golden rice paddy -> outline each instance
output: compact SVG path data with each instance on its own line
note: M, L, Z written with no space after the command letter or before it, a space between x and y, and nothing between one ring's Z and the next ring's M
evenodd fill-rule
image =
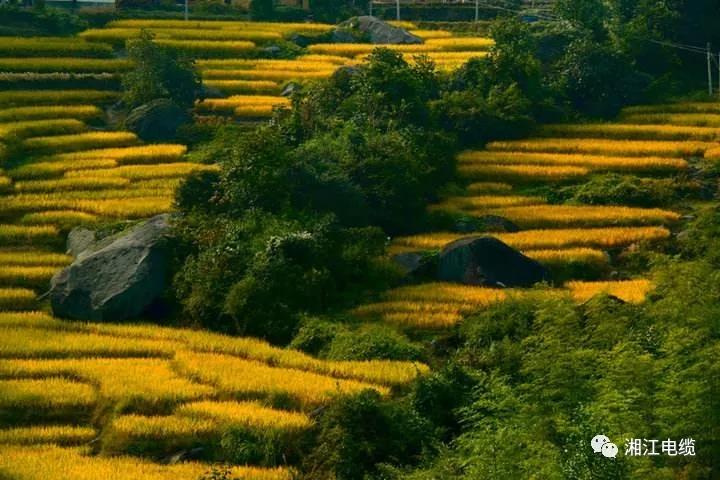
M581 167L560 165L561 166L526 165L522 164L518 165L482 164L475 164L473 165L459 165L459 172L468 178L475 179L491 180L511 183L554 182L580 178L586 176L590 173L589 169Z
M62 446L71 445L77 445L90 442L97 437L97 433L94 428L70 425L52 425L44 426L37 426L0 429L0 444L9 445L7 444L17 445L50 444Z
M30 58L26 57L12 58L7 57L3 58L0 57L0 71L7 72L70 72L79 73L98 72L102 73L107 72L119 72L127 70L131 67L130 61L122 59L108 59L86 58L69 57L65 58L61 57L34 57Z
M677 157L702 156L705 150L715 145L707 142L689 141L652 141L630 140L580 139L548 138L538 138L526 140L493 142L489 143L487 148L492 151L530 152L551 153L576 153L596 155L637 156L658 156Z
M93 105L42 105L40 106L21 107L9 108L0 110L0 122L16 122L32 120L45 120L61 118L70 118L84 120L99 118L103 115L102 110Z
M594 282L570 282L565 285L570 291L574 299L581 302L587 301L594 296L600 294L606 294L614 296L626 302L633 303L642 303L653 287L652 283L649 280L641 279L639 280L616 281Z
M79 90L26 90L4 91L0 92L0 107L5 108L43 105L52 104L60 105L65 104L69 105L76 104L101 103L108 103L116 100L119 96L118 92L110 91L77 89Z
M551 137L568 137L601 138L631 140L690 140L713 141L718 139L718 128L700 126L636 124L607 123L605 124L573 124L551 125L544 126L541 130L541 134Z
M58 152L67 151L81 150L89 148L118 147L127 146L138 143L138 139L134 133L123 131L99 131L83 133L74 135L65 135L32 137L23 141L23 147L28 151L36 153Z
M483 168L487 165L550 166L568 166L582 168L594 171L646 172L660 172L686 169L688 165L687 161L678 158L649 156L643 157L634 157L556 153L514 152L478 151L468 151L458 155L459 171L470 176L482 174Z

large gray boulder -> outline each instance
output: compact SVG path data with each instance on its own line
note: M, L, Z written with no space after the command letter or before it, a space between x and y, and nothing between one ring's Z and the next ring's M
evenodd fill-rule
M157 99L140 106L132 110L128 115L125 121L125 127L139 136L142 140L151 141L166 140L174 137L179 127L189 121L189 116L187 112L169 99Z
M542 265L495 238L483 236L484 237L471 237L458 240L446 245L439 255L437 274L439 280L449 282L455 282L471 285L513 287L528 287L539 282L549 280L549 273Z
M164 213L126 231L91 244L89 248L80 253L72 264L55 275L51 282L51 288L48 294L54 314L58 317L91 321L120 321L139 316L159 298L165 288L168 264L167 240L170 228L170 216Z
M407 30L393 26L373 16L361 16L354 17L340 24L333 34L334 42L346 42L351 41L353 37L362 36L368 39L372 44L419 44L423 43L421 38L411 34Z

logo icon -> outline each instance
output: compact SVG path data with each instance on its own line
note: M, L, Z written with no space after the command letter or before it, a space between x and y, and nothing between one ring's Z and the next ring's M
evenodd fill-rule
M616 444L612 443L608 437L604 435L597 435L591 439L591 447L595 453L600 453L607 458L615 458L617 455L619 450Z

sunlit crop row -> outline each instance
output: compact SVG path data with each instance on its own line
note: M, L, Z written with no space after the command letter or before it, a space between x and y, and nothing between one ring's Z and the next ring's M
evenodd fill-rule
M167 212L172 210L173 200L172 196L156 196L154 191L141 191L133 195L125 195L126 191L119 191L117 196L110 198L102 198L104 192L100 191L99 198L66 198L67 194L57 196L36 194L10 197L11 202L0 204L0 212L27 212L49 210L71 210L115 218L121 218L125 215L129 218L141 218ZM47 236L51 239L58 238L56 230L51 227L33 227L29 226L17 228L32 229L46 229L54 233L50 235L33 235L33 240L37 241ZM0 227L0 238L2 238L2 227Z
M292 60L278 59L244 59L240 58L222 59L206 59L198 60L197 65L202 71L211 70L220 70L224 69L233 70L244 70L255 69L270 70L293 71L318 70L327 70L339 67L337 62L333 57L319 56L309 58L301 57ZM347 63L347 59L343 58L341 63Z
M49 378L45 379L18 379L0 380L0 390L3 394L0 398L0 409L40 409L44 410L82 407L87 408L93 406L96 400L95 390L89 385L59 378Z
M670 113L720 113L720 103L712 102L678 102L676 103L649 105L643 105L627 107L622 110L622 116L629 115L655 113L665 114Z
M255 48L255 43L248 41L239 40L233 41L192 40L178 40L164 39L160 38L155 40L158 45L179 50L197 57L204 58L230 56L237 55L249 52Z
M108 57L112 56L112 48L108 45L97 43L89 43L79 38L67 37L4 37L0 43L0 57L31 57L60 56L71 55L74 57Z
M535 260L548 266L559 266L569 264L582 264L599 266L607 264L609 259L605 252L596 249L588 248L572 248L568 249L552 249L530 250L523 250L523 254Z
M242 30L265 31L271 31L283 33L290 32L323 32L331 30L333 26L328 24L314 23L295 23L235 21L215 21L211 20L203 21L194 20L190 21L176 20L132 19L126 19L122 20L116 20L108 23L107 27L112 28L144 28L148 29L157 28L198 29Z
M21 57L15 58L8 57L4 58L0 58L0 71L11 72L116 72L128 70L131 66L130 60L121 59L98 59L94 58L60 57Z
M70 425L41 425L36 426L0 429L0 444L28 445L37 444L76 445L89 442L98 436L94 428Z
M501 165L526 165L549 166L569 166L589 169L595 171L664 171L686 169L688 164L685 160L676 158L645 156L641 157L634 157L557 153L542 153L502 151L468 151L460 154L458 158L460 171L471 174L479 168L481 172L484 164Z
M468 185L466 191L467 189L468 194L475 195L480 195L495 194L508 193L512 191L512 186L509 184L497 182L475 182Z
M54 266L12 266L2 265L0 268L0 285L19 287L46 287L57 270Z
M66 190L80 190L95 189L118 188L128 185L130 181L124 178L83 176L75 178L65 178L50 180L40 180L17 182L14 189L18 192L52 192Z
M408 32L424 40L434 39L441 38L448 38L453 36L452 32L444 30L431 30L415 29Z
M0 311L7 310L26 310L30 309L35 305L36 295L33 290L22 288L0 288Z
M27 163L11 170L7 173L14 179L22 179L45 178L61 175L67 172L75 170L106 169L112 168L118 165L117 161L109 159L96 159L78 160L70 159L70 160Z
M537 197L510 195L484 195L480 196L459 196L451 197L437 204L430 206L430 210L475 210L514 206L524 206L541 204L545 203L544 199Z
M419 54L431 52L452 51L467 51L471 50L480 51L485 51L493 45L493 40L480 37L456 37L454 38L445 38L431 39L422 44L403 44L399 45L391 44L334 43L309 45L308 49L311 53L316 54L332 55L352 57L370 53L377 48L388 48L402 53L415 54Z
M643 279L639 280L615 281L593 282L569 282L564 286L569 289L574 299L581 302L586 301L594 296L602 293L614 296L630 303L640 303L644 301L648 293L652 290L653 286L651 282L647 280Z
M122 131L98 131L82 133L73 135L65 135L34 137L24 140L22 146L28 151L36 153L53 153L57 152L81 150L91 148L114 147L120 147L132 145L138 143L138 139L136 135L130 132Z
M486 147L490 150L496 151L558 153L574 153L604 155L635 156L662 156L675 157L702 156L705 150L715 145L711 143L694 141L652 141L585 139L539 138L524 140L492 142Z
M552 229L542 230L528 230L511 233L494 233L490 235L517 249L524 250L534 250L561 249L575 247L614 248L628 245L639 242L647 242L665 239L671 235L668 229L661 227L611 227L603 228ZM441 232L396 238L393 242L393 247L404 250L435 250L468 235L453 233L445 233Z
M703 127L720 127L720 113L638 113L634 114L625 114L621 116L622 122L637 124L660 124L681 125Z
M53 211L43 211L25 214L19 219L19 223L25 225L49 225L56 226L63 230L68 230L76 226L81 225L93 224L99 221L99 217L88 213L70 210L55 210Z
M211 80L247 80L270 81L280 82L289 80L320 79L329 77L337 68L333 68L321 70L285 70L263 69L215 69L203 71L203 78Z
M209 165L185 162L177 162L175 163L144 165L127 165L109 169L100 169L87 172L80 170L65 173L65 178L81 178L90 175L96 178L105 177L121 177L132 180L139 180L182 177L194 172L207 171L219 171L218 165Z
M52 472L52 480L126 480L130 478L138 480L196 480L209 472L210 466L194 462L165 465L129 457L109 457L93 456L84 450L77 448L63 448L51 445L37 446L0 446L0 473L16 480L48 480L48 472ZM282 468L267 469L248 467L232 467L231 472L232 477L244 480L291 480L292 475L289 470Z
M464 176L471 179L492 180L514 183L519 182L554 182L563 180L580 178L589 174L590 170L583 167L559 165L531 165L519 164L515 165L511 164L507 165L478 163L480 164L461 164L458 168L459 172Z
M5 249L0 251L0 266L50 266L59 267L67 265L72 261L72 257L67 255L50 251L33 249Z
M678 220L680 215L671 211L654 208L640 208L617 206L584 206L562 205L531 205L533 206L508 207L497 209L490 209L486 212L507 218L522 228L551 228L574 227L585 226L590 227L613 226L648 225L670 223Z
M41 106L17 107L0 110L0 122L16 122L34 120L54 119L61 118L71 118L84 120L102 117L102 112L98 107L91 105L43 105Z
M149 31L153 33L155 39L194 40L204 40L208 41L219 40L236 40L261 41L281 39L282 35L278 32L259 30L228 30L206 29L164 28L150 28ZM128 39L140 37L141 28L100 28L85 30L78 35L91 42L105 41L115 44L121 44Z
M268 80L204 80L203 84L208 87L218 89L228 94L266 94L279 93L280 87L278 83Z
M144 145L116 148L103 148L65 153L53 155L49 157L37 159L40 161L60 161L94 159L110 159L115 160L122 164L139 164L155 162L170 162L178 160L186 153L187 149L186 145L174 144L152 144L148 145Z
M72 104L107 103L117 99L119 95L117 91L89 90L80 89L78 90L26 90L4 91L0 91L0 107L6 108L6 107L55 104L55 105Z
M214 389L206 385L198 384L177 374L166 359L152 358L73 358L52 360L24 359L5 360L0 367L0 375L7 377L41 378L62 376L80 379L96 386L98 399L119 412L128 411L148 413L149 414L169 411L182 402L207 398L215 393ZM107 343L102 343L101 338L90 338L88 344L84 346L78 334L57 332L57 340L68 340L74 348L50 350L51 346L47 345L43 355L64 353L77 356L84 354L122 354L131 355L135 352L147 353L159 351L144 352L140 347L144 343L140 343L133 349L131 345L125 348L111 337L106 338ZM30 340L37 349L31 352L27 349L22 352L26 355L42 356L41 344L36 340ZM157 342L159 346L167 351L171 349L170 345ZM151 341L143 341L147 348L152 348ZM35 330L34 335L39 335L42 330ZM92 344L95 348L94 351L89 348Z
M718 132L717 128L698 126L670 125L643 125L624 123L606 123L602 124L572 124L550 125L545 126L540 130L542 134L551 137L577 137L634 140L691 140L712 141L718 139Z
M47 135L58 135L82 132L87 129L86 125L82 122L76 119L68 118L61 118L57 119L51 119L31 120L12 122L0 123L0 141L5 137L25 137Z
M281 107L288 106L290 102L288 98L280 96L242 95L236 95L223 99L207 99L197 104L198 110L205 111L231 113L235 112L238 108L246 108L250 111L267 112L272 112L273 107Z
M181 416L200 418L208 418L227 425L237 425L263 429L306 429L312 425L312 421L306 414L268 408L254 402L228 402L200 401L181 405L176 409L175 414Z
M266 364L227 355L178 352L175 358L175 363L179 372L191 378L210 384L225 393L250 399L257 398L290 397L304 407L326 403L333 394L358 392L370 387L386 395L390 391L385 387L355 380L346 380L304 371L279 367L272 367Z
M6 225L0 224L0 242L6 245L10 244L42 242L44 240L52 240L56 238L58 234L57 230L50 226L39 227L12 225ZM2 208L1 203L0 208Z

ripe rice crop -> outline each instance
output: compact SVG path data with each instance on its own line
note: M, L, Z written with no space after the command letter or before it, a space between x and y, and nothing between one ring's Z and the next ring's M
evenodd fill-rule
M605 124L573 124L547 125L541 128L541 134L550 137L573 138L581 137L590 138L600 138L634 140L693 140L712 141L718 139L718 129L709 127L673 125L640 125L620 123L607 123Z
M20 193L27 192L51 192L67 190L82 190L116 188L126 186L131 182L123 178L83 176L85 177L65 178L50 180L36 180L17 182L15 185L15 190Z
M2 225L0 224L0 242L5 244L28 243L33 243L53 240L58 238L58 230L50 226L32 226Z
M79 379L97 386L99 398L107 404L111 404L115 412L140 411L151 413L164 412L183 402L206 398L214 394L214 390L208 386L195 383L175 373L166 359L150 358L71 358L51 360L42 359L6 360L0 370L0 375L31 378L65 376ZM135 345L131 345L116 353L129 355L134 347L138 350L138 346L144 344L152 347L148 340ZM75 351L67 350L68 355L81 356L83 345L78 344ZM122 349L121 345L108 343L104 344L100 341L95 345L100 352L103 346L113 345ZM173 348L171 344L156 342L169 352ZM106 341L117 342L111 336Z
M293 60L265 59L211 59L199 60L197 64L201 70L220 70L224 69L233 70L255 69L270 70L302 71L311 70L329 70L338 68L337 62L324 60L329 57L320 56L317 60L305 60L301 57ZM341 63L347 63L347 58L337 57L341 59Z
M626 302L633 303L642 303L653 287L650 281L642 279L642 280L615 281L597 282L579 282L581 281L570 282L565 285L571 292L571 294L576 301L583 302L588 300L594 296L603 293L617 297Z
M239 425L251 428L262 429L302 430L311 427L313 423L309 417L302 413L268 408L256 402L223 402L201 401L181 405L176 409L175 414L182 417L201 418L211 419L226 425Z
M249 108L256 107L264 107L262 111L271 111L274 106L280 107L289 106L290 102L288 98L279 96L254 96L250 95L246 96L241 95L237 95L224 99L207 99L197 104L197 110L204 111L230 113L241 107Z
M352 57L369 54L378 48L386 48L406 54L421 54L429 52L440 51L447 49L439 45L421 44L405 44L401 45L393 44L373 44L351 43L320 43L311 45L307 49L313 54ZM463 50L468 50L464 47Z
M32 376L62 376L63 372L75 371L82 367L89 369L94 366L88 357L167 357L172 355L175 345L161 341L138 339L129 342L123 338L92 333L67 332L58 330L44 330L35 328L3 327L2 334L5 341L0 344L0 357L14 359L0 363L0 375L5 377ZM77 363L54 363L48 358L84 358ZM116 364L122 366L132 366L140 369L139 364ZM35 362L25 361L19 359L42 359ZM111 376L105 381L113 381ZM136 382L144 381L141 377ZM97 359L98 363L104 359ZM90 376L85 377L91 381Z
M12 181L9 177L5 176L1 170L0 171L0 191L8 190L12 185Z
M114 20L106 25L109 28L143 28L147 29L158 28L199 29L246 30L274 31L283 33L290 32L324 32L332 29L333 25L318 23L266 22L244 21L222 21L208 20L204 21L192 20L190 21L178 20L132 19Z
M217 89L229 94L235 94L258 93L266 94L279 93L280 86L275 81L257 80L206 80L202 83L208 87Z
M249 52L255 48L255 43L248 41L227 41L193 40L179 40L157 39L154 42L161 46L176 49L202 58L231 56Z
M638 113L636 114L625 114L621 115L621 121L625 123L636 124L657 124L680 125L703 127L720 127L720 113Z
M61 267L71 263L72 259L70 256L53 252L31 249L19 249L15 250L0 250L0 266L46 266Z
M36 295L34 291L22 288L0 288L0 311L7 310L26 310L30 309L34 306L36 299Z
M472 195L489 194L509 193L512 189L512 186L508 184L504 183L494 182L476 182L467 186L467 192Z
M337 68L324 70L278 70L256 69L248 69L230 70L226 69L214 70L205 70L203 73L203 78L211 80L251 80L280 82L292 80L315 79L322 79L331 76Z
M532 205L534 206L509 207L492 210L487 212L504 217L515 223L522 228L574 227L585 226L589 227L661 224L677 221L681 216L674 212L653 208L639 208L616 206L583 206L561 205Z
M414 23L409 21L395 20L389 20L391 21L386 22L395 27L404 29L408 30L417 29L417 25Z
M513 165L481 164L476 165L460 165L459 172L466 177L511 182L551 182L577 178L585 176L589 174L589 169L580 167L569 166Z
M448 38L453 36L452 32L444 30L427 30L417 29L415 30L410 30L409 34L410 33L425 40L441 38Z
M684 160L676 158L658 157L633 157L611 156L579 154L512 152L478 151L465 151L458 156L459 167L460 171L471 175L484 164L503 165L569 166L589 169L593 171L660 171L687 169L688 163Z
M24 326L41 327L49 327L60 323L60 321L43 312L35 311L23 311L19 312L0 312L0 327Z
M491 38L479 37L454 37L452 38L443 38L429 39L423 44L427 47L431 47L427 50L458 51L478 50L481 51L487 50L496 43Z
M9 72L100 72L120 72L128 70L131 66L130 61L122 59L109 59L81 58L69 57L65 58L59 57L36 57L32 58L0 58L0 71Z
M575 263L591 265L606 265L609 260L607 255L603 251L589 248L572 248L568 249L525 250L521 253L539 262L549 266L562 265L570 263Z
M142 415L125 415L115 418L106 430L102 438L102 453L109 456L140 451L146 455L156 457L168 454L173 451L183 450L191 448L195 445L212 443L214 437L218 439L222 436L216 423L210 419L174 416L143 416ZM143 449L137 448L142 445Z
M137 143L138 139L136 135L130 132L120 131L98 131L72 135L45 136L29 138L23 141L23 147L28 150L37 153L42 152L73 151L91 148L114 147L128 146Z
M260 105L256 106L241 106L234 109L233 114L234 116L239 117L255 118L264 117L268 117L272 116L273 111L275 107L269 106L265 106Z
M491 235L515 248L523 251L530 250L561 249L577 247L616 248L640 242L649 242L669 238L671 232L663 227L609 227L609 228L529 230L511 233L496 233ZM428 250L439 249L451 242L467 236L463 234L453 233L434 233L405 237L400 237L394 240L393 245L405 249Z
M481 196L474 196L452 197L445 200L438 204L430 206L430 210L472 211L493 208L513 206L525 206L541 204L545 203L545 199L538 197L507 195L485 195Z
M0 444L26 445L41 444L68 445L76 445L92 441L97 436L97 432L93 428L70 425L51 425L47 426L36 426L4 429L0 429Z
M129 165L103 170L94 170L87 172L82 170L67 172L64 178L81 178L91 175L96 178L111 177L120 177L132 180L143 180L152 179L184 177L194 172L207 171L219 171L218 165L208 165L196 163L182 162L172 163L148 165Z
M56 267L52 266L10 266L4 265L0 267L0 284L8 286L38 288L48 285L50 280L57 271Z
M348 61L347 57L341 56L327 55L309 54L300 56L295 59L300 62L311 62L330 63L340 65L346 64Z
M119 93L113 91L91 90L18 90L16 91L0 91L0 107L6 107L53 104L57 105L70 104L108 103L118 99Z
M0 380L0 390L4 394L0 398L0 408L5 409L61 409L69 407L90 407L95 403L96 397L94 389L89 385L58 378L50 378L46 379L24 379Z
M70 37L3 37L3 41L0 44L0 57L43 57L48 56L71 55L74 57L111 57L113 52L111 46L99 43L88 43L81 39Z
M66 172L76 170L81 170L88 171L92 169L109 169L117 166L117 161L108 159L88 159L86 160L71 160L31 163L23 165L8 172L11 177L15 179L27 179L51 177L64 174Z
M115 160L122 164L138 164L158 162L169 162L179 160L187 151L187 146L178 144L152 144L127 147L86 150L54 155L50 157L42 158L38 161L61 161L95 159L110 159Z
M45 135L57 135L82 132L87 129L86 125L82 122L78 120L69 118L51 119L21 121L17 122L0 123L0 139L8 137L25 137Z
M0 122L16 122L34 120L47 120L59 118L72 118L85 120L99 118L103 115L102 110L95 106L91 105L44 105L42 106L19 107L0 110Z
M205 474L210 470L210 466L194 462L188 462L171 465L163 465L133 457L104 457L90 455L88 451L76 448L63 448L51 445L17 447L11 446L0 446L0 473L16 480L48 480L47 472L52 472L52 480L126 480L130 478L140 480L196 480ZM267 469L250 467L231 467L231 477L246 480L291 480L292 472L284 468Z
M89 224L96 223L99 219L96 215L70 210L58 210L56 211L46 211L26 214L20 218L19 223L25 225L53 225L63 230L68 230L73 227L83 224Z
M648 105L625 107L622 111L622 115L647 114L688 113L720 113L720 103L710 102L679 102L670 104Z
M573 153L626 156L662 156L675 157L702 156L705 150L714 144L704 142L690 141L644 141L622 140L586 139L538 138L527 140L492 142L487 145L488 150L497 151L512 151L550 153Z
M720 147L714 147L710 149L708 149L705 153L705 159L714 161L719 160L720 160Z
M325 403L334 393L350 393L369 388L374 389L383 394L388 394L389 390L385 387L354 380L345 380L300 370L272 367L265 364L226 355L178 352L175 358L177 370L184 375L212 385L226 394L249 399L258 398L291 397L304 407Z
M282 35L278 32L258 30L228 30L206 29L162 28L150 28L156 39L189 40L235 40L264 41L281 39ZM102 28L98 29L88 29L78 35L91 42L106 41L121 46L126 40L139 37L141 29L133 28Z

